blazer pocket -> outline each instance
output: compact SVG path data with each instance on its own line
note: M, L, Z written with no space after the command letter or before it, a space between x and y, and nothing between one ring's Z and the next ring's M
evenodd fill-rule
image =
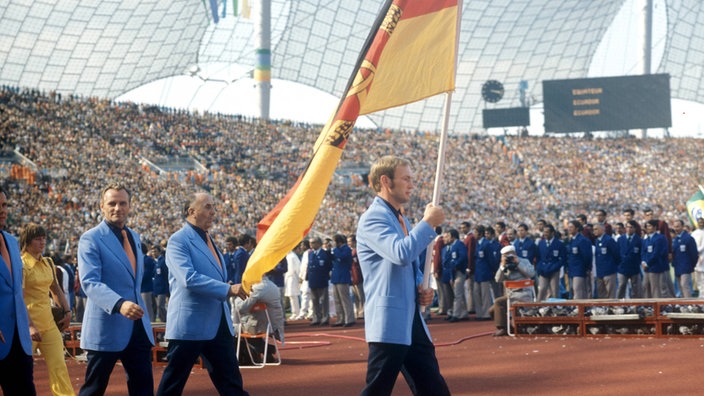
M405 343L405 337L404 339L405 330L398 331L404 327L409 317L406 306L403 302L403 298L392 296L386 296L379 299L377 307L375 309L379 320L375 326L375 333L383 337L384 342Z
M384 307L388 309L402 309L405 305L401 297L391 296L381 296L378 301L378 305Z
M210 327L207 321L208 316L207 312L199 309L195 309L191 306L184 307L179 310L179 317L174 319L179 320L177 323L181 324L181 328L184 336L192 336L199 337L203 335L206 329Z

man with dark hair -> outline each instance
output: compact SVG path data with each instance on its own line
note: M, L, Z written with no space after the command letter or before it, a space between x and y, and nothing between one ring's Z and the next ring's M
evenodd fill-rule
M474 287L474 281L473 277L475 265L475 254L477 243L477 238L472 231L472 224L467 221L463 221L460 225L459 230L461 234L462 240L467 249L468 264L466 274L467 278L465 288L467 303L467 309L470 314L476 312L472 295Z
M364 315L365 294L363 287L363 276L357 255L356 249L357 243L355 234L351 234L347 236L347 245L351 248L352 252L351 286L354 297L355 311L356 319L363 319Z
M658 203L652 207L656 208L646 207L643 212L646 222L653 220L657 222L657 226L656 231L665 237L667 246L668 254L667 258L668 266L668 270L661 273L660 288L661 286L661 297L666 298L674 298L675 294L674 283L669 268L669 263L672 259L672 241L673 237L668 224L666 221L658 219L659 215L661 214L662 208Z
M232 279L238 271L236 269L235 253L239 244L237 237L232 235L225 238L225 250L223 253L227 270L228 280L234 283L234 279ZM241 277L241 271L239 276Z
M202 355L210 378L220 395L249 395L244 389L233 342L234 331L227 298L235 296L245 299L246 295L240 284L229 284L223 257L216 247L209 232L215 219L215 202L210 194L200 192L192 195L185 204L183 212L186 222L183 227L169 238L166 254L171 293L165 337L169 342L167 355L168 364L164 371L157 393L159 395L181 395L197 358Z
M673 224L673 228L675 235L672 241L672 265L674 268L678 286L683 298L692 298L692 274L697 263L699 256L696 243L692 237L684 228L684 222L681 220L676 220Z
M635 211L631 208L627 208L622 211L624 221L624 225L630 221L633 220L635 221L634 217L635 213ZM639 235L638 236L642 237L643 235L642 229L640 225L636 222L637 227L635 229L635 233Z
M584 214L578 214L575 219L579 222L582 235L584 235L592 244L595 238L592 230L592 226L588 221L587 216Z
M612 299L616 298L617 292L617 270L620 257L618 246L611 236L606 233L604 225L600 223L595 223L593 229L595 240L594 242L595 248L596 282L597 286L597 298L605 298Z
M590 295L589 290L591 289L589 286L593 255L592 252L592 243L582 233L582 226L578 220L573 220L568 223L567 230L570 236L570 240L567 247L567 270L570 281L570 286L572 293L574 299L586 299Z
M644 298L662 298L662 286L661 288L662 273L669 271L667 241L664 236L657 232L658 220L650 220L645 223L645 229L646 235L642 243L641 264L645 272L644 289Z
M528 226L524 223L518 224L517 233L517 237L515 241L513 241L513 245L518 256L518 257L526 259L532 264L536 264L537 251L537 247L533 239L528 236Z
M637 232L638 224L635 220L629 220L625 225L625 234L618 239L620 258L617 273L618 288L617 293L617 298L621 299L625 298L628 285L630 284L631 293L629 298L642 298L643 296L640 265L641 261L641 255L642 241L640 236Z
M466 246L459 240L459 232L452 228L444 233L443 238L445 243L445 247L443 253L443 272L447 272L452 286L453 296L452 314L447 318L451 322L468 319L468 313L466 305L466 298L464 292L464 284L466 279L467 261L468 263Z
M536 270L539 276L539 283L537 301L545 301L549 296L553 298L560 298L559 286L560 280L560 271L565 265L567 253L565 246L560 239L556 237L554 226L550 224L546 224L543 228L543 236L538 245L538 255L537 260L538 262Z
M668 245L668 252L671 253L671 243L672 237L670 233L669 226L666 221L658 219L658 217L662 209L660 205L653 206L657 209L657 213L652 207L646 207L643 211L644 218L646 223L651 220L655 220L657 222L657 226L656 230L662 235L666 238Z
M83 319L80 347L88 351L85 381L80 391L81 395L105 394L113 368L119 358L127 374L127 386L129 394L153 395L153 380L151 360L151 349L154 343L150 319L145 313L146 304L139 293L144 271L144 265L140 237L136 232L125 226L131 209L131 196L125 185L111 184L101 191L100 206L104 221L81 236L78 246L78 265L81 284L87 296L87 303Z
M544 228L548 223L546 220L542 219L538 219L536 222L536 229L538 233L538 237L536 238L542 238L543 234Z
M619 237L625 234L625 227L624 223L620 222L616 222L613 228L613 232L612 236L618 243Z
M358 255L365 278L365 290L368 300L365 316L365 334L369 348L366 384L361 395L391 395L398 373L402 372L413 394L445 396L451 394L441 374L431 338L420 312L420 306L429 306L433 298L433 290L423 288L419 256L437 235L433 229L443 223L445 217L442 208L427 204L422 221L412 228L402 213L404 205L410 201L414 183L410 162L396 156L386 156L377 161L372 167L369 176L370 183L377 195L368 209L360 218L357 231Z
M353 326L356 321L349 288L351 281L352 259L352 250L347 244L347 240L345 236L341 234L337 234L333 236L335 246L332 250L333 261L331 277L330 281L333 286L333 296L337 318L336 322L333 326L338 327L342 326L347 327Z
M493 304L494 295L498 295L497 287L494 278L496 271L499 267L500 259L500 251L501 247L495 237L496 231L491 227L484 227L484 237L478 241L476 253L476 265L474 277L475 282L475 286L473 298L475 303L476 315L476 320L490 320L490 311Z
M0 311L3 317L0 321L0 387L5 395L36 395L33 379L32 340L40 341L39 331L35 330L30 338L30 328L31 324L23 297L23 266L19 246L17 239L5 231L8 214L8 201L5 191L0 188L0 255L2 259L0 266Z
M496 238L501 247L509 246L510 242L506 233L506 226L505 222L501 221L497 221L493 227L495 231Z
M606 221L607 213L604 209L598 209L595 213L596 220L597 220L595 224L594 225L598 224L602 225L606 234L613 237L613 227Z
M153 282L154 289L153 293L155 297L156 301L155 317L162 322L166 322L167 318L167 306L169 294L168 275L168 269L166 265L164 251L160 245L154 245L153 249L156 260Z
M233 264L234 270L232 274L228 273L229 281L233 284L240 284L242 280L242 276L246 268L250 255L250 253L254 246L255 241L253 237L243 232L237 239L237 245L235 248L233 258L234 266Z
M231 236L226 239L226 248L227 252L224 255L227 271L227 279L229 284L241 284L243 274L246 268L254 242L254 238L244 232L237 237ZM231 315L233 319L236 317L235 297L230 298Z

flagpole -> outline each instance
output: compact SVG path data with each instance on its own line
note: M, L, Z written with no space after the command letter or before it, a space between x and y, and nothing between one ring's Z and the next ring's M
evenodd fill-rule
M445 102L443 114L443 121L441 130L436 169L436 173L433 192L432 203L434 206L438 206L440 201L440 190L442 186L445 160L445 155L447 143L448 130L452 93L448 91L445 95ZM433 240L426 249L426 256L422 283L424 290L429 288L430 275L432 271L432 257L435 240Z
M434 206L438 206L440 201L440 191L442 184L448 129L450 112L452 97L452 91L445 93L445 101L443 113L443 120L441 130L436 171L436 175L433 192L432 203ZM432 258L435 239L429 243L426 249L426 254L422 284L422 289L428 289L430 284L430 276L432 272ZM457 56L459 44L459 38L461 29L462 9L462 0L457 0L457 30L455 40L455 65L454 70L457 70Z

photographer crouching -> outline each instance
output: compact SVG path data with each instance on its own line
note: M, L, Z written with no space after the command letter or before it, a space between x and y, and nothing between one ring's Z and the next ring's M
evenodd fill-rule
M515 281L531 279L535 276L535 270L533 265L526 259L517 257L517 255L514 247L510 245L501 248L501 259L500 266L495 275L496 282L500 284L506 280L511 281ZM492 309L493 316L497 330L493 336L503 336L507 335L507 301L510 297L512 304L516 302L532 302L533 292L528 287L522 289L506 290L505 295L495 299Z

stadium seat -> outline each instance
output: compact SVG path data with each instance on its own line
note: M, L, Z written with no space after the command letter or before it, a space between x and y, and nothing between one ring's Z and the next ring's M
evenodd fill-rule
M534 286L535 284L534 280L530 279L525 280L509 281L504 281L503 283L505 291L508 292L512 290L526 289L530 290L531 296L532 301L534 302L536 298L535 290ZM515 336L513 329L511 313L511 300L509 297L507 300L507 333L511 336Z
M280 351L278 350L277 343L273 336L271 320L265 303L257 303L250 308L252 313L264 311L266 319L266 331L261 333L253 334L243 331L243 327L241 320L237 320L236 326L237 328L237 342L236 353L238 360L242 361L240 354L241 349L245 349L247 356L253 365L239 365L243 368L262 368L268 365L281 365L281 360ZM249 340L260 339L264 344L263 352L258 353L255 347ZM274 358L270 361L267 357ZM271 347L272 351L268 351Z

